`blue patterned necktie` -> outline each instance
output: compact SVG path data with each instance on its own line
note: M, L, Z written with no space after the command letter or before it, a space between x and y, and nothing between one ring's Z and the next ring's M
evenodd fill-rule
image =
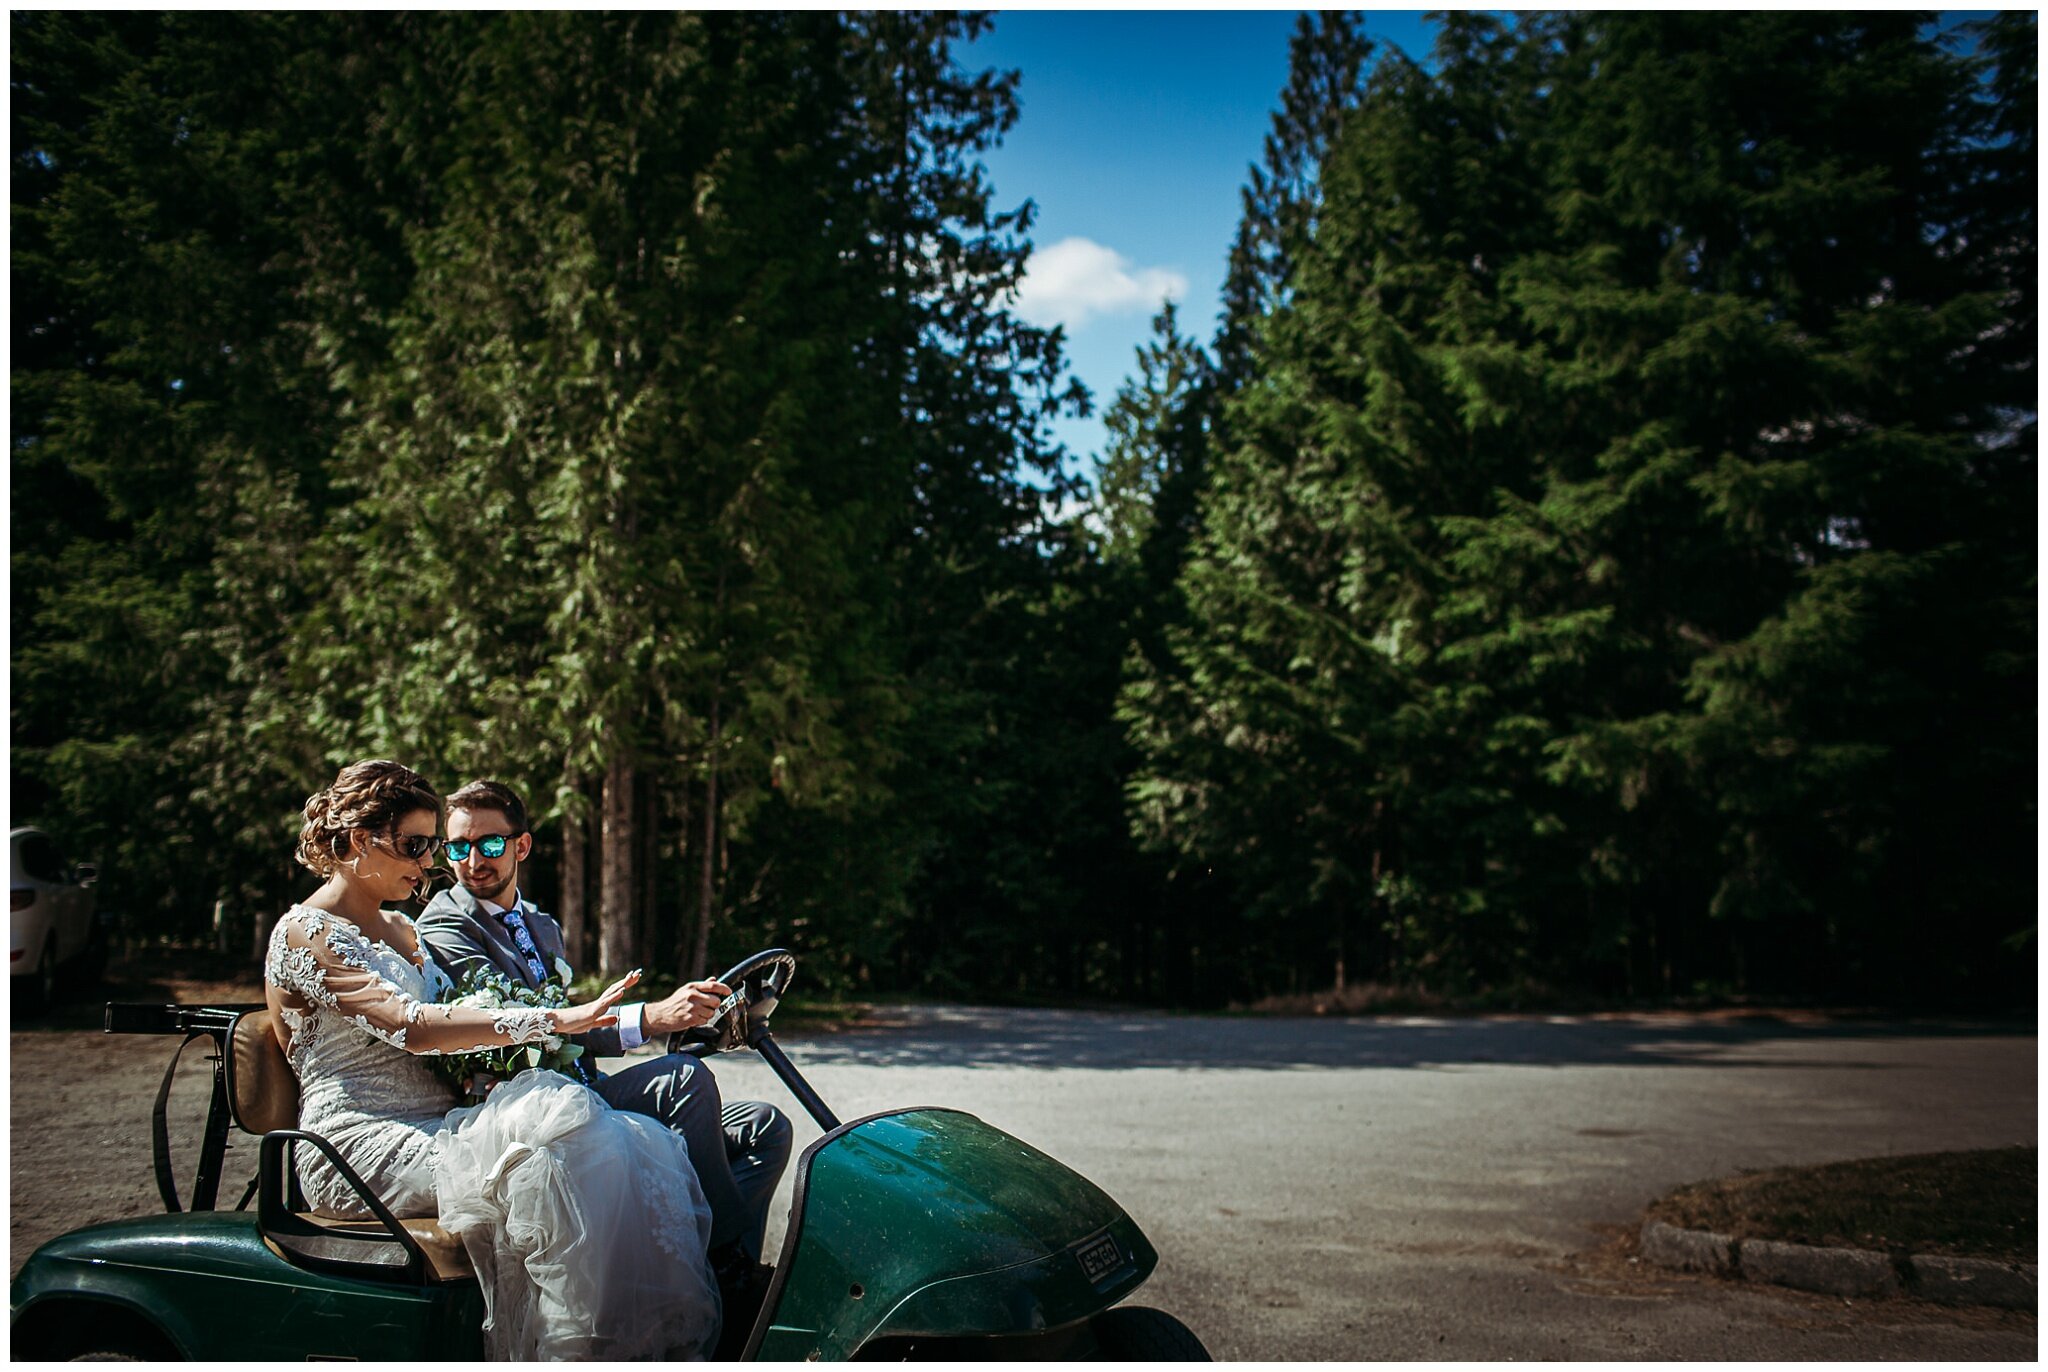
M523 956L534 985L538 987L547 980L548 973L542 961L536 945L516 905L501 912L501 918L512 936L515 944ZM592 1078L580 1057L570 1064L577 1079L586 1084L591 1083Z
M547 980L548 973L541 959L536 945L516 906L504 910L501 917L511 934L515 944L524 957L529 974L536 989Z

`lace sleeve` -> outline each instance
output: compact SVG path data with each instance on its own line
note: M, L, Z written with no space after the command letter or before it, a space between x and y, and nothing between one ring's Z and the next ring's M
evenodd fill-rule
M265 969L266 979L286 994L329 1009L383 1041L415 1054L461 1053L521 1043L555 1043L552 1011L540 1009L481 1010L423 1003L372 969L367 940L354 926L307 908L288 913L273 934Z

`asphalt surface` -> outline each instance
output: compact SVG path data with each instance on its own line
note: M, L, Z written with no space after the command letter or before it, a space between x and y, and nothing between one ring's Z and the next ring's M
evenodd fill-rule
M1940 1309L1917 1301L1861 1302L1656 1273L1628 1260L1626 1242L1647 1203L1675 1186L1744 1169L2037 1142L2037 1039L1970 1025L1730 1021L1702 1017L1258 1020L1048 1011L916 1009L890 1027L791 1041L790 1055L841 1119L916 1103L963 1108L1049 1152L1101 1185L1132 1214L1163 1255L1155 1276L1132 1300L1178 1314L1219 1358L1235 1360L2036 1359L2033 1315ZM755 1096L795 1109L764 1063L749 1053L717 1060L727 1098ZM789 1198L787 1178L771 1226L772 1254ZM820 1132L800 1117L798 1150Z
M1133 1299L1178 1314L1219 1358L1238 1360L2035 1360L2035 1316L1992 1310L1949 1311L1914 1301L1859 1302L1674 1275L1629 1263L1626 1239L1649 1201L1676 1185L1750 1168L2037 1142L2037 1042L2031 1034L1969 1025L1734 1021L1679 1016L1462 1020L1249 1020L1136 1014L928 1008L892 1012L880 1028L786 1037L789 1054L842 1119L913 1104L963 1108L1060 1158L1115 1196L1162 1253L1158 1271ZM147 1115L173 1040L100 1035L80 1016L10 1035L10 1267L16 1271L39 1242L82 1223L160 1210L150 1172ZM725 1095L773 1100L796 1116L799 1150L819 1135L757 1056L738 1053L716 1060ZM187 1185L207 1088L203 1054L194 1049L181 1073L171 1115L181 1188ZM222 1203L233 1205L256 1155L244 1137L230 1155ZM770 1253L777 1252L790 1194L788 1177L771 1213Z

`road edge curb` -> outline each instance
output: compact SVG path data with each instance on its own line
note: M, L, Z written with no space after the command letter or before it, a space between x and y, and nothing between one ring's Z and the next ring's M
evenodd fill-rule
M2032 1264L1737 1239L1703 1230L1680 1228L1655 1219L1644 1221L1639 1234L1641 1257L1655 1266L1849 1297L1877 1298L1904 1294L1948 1305L1975 1305L2030 1311L2037 1310L2037 1267Z

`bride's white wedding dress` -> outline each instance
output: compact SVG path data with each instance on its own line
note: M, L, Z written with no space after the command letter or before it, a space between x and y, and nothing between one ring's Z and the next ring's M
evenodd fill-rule
M683 1141L648 1118L613 1110L591 1089L552 1072L530 1071L497 1088L482 1106L451 1109L455 1092L419 1055L490 1047L434 1000L449 982L414 935L412 950L396 950L334 913L302 905L288 911L272 936L264 974L280 994L288 1057L301 1083L300 1127L326 1137L397 1216L434 1215L465 1242L487 1302L486 1346L495 1360L707 1357L719 1334L719 1298L705 1259L711 1216ZM310 1204L325 1215L367 1217L352 1188L312 1148L298 1150L300 1183ZM510 1009L493 1013L493 1029L523 1043L547 1038L545 1011Z

